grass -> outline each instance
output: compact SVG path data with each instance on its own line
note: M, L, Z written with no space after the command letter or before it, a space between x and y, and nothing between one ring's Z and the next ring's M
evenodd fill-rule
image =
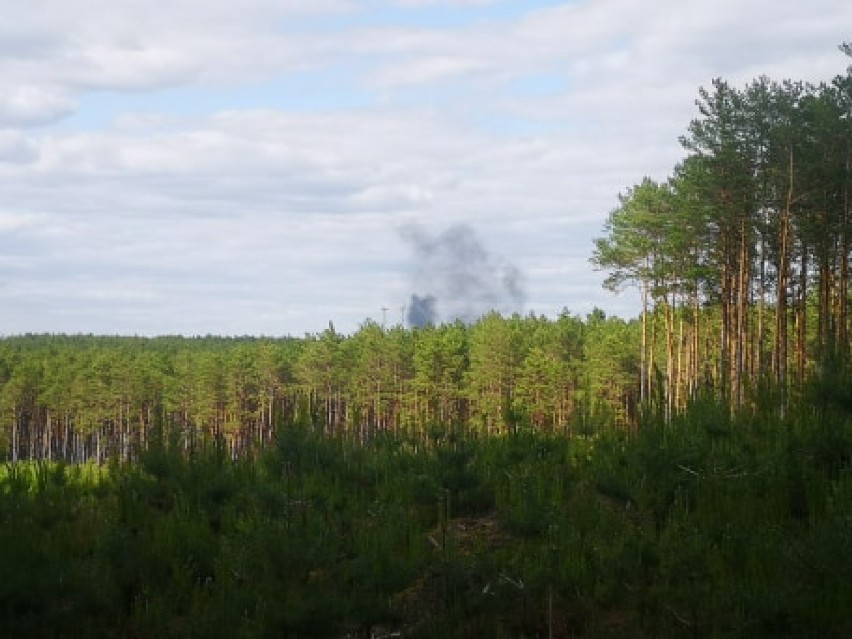
M476 439L456 427L419 452L403 438L379 437L364 446L293 424L281 427L276 446L252 460L233 460L212 445L187 458L165 442L155 443L138 464L106 467L24 463L0 467L0 625L9 636L172 637L364 637L397 633L407 637L852 637L849 605L852 601L852 419L843 404L808 401L785 417L735 416L711 401L665 423L649 420L633 432L602 430L569 440L522 430L504 437Z

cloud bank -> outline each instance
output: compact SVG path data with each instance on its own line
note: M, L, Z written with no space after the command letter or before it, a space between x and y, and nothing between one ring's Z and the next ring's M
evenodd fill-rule
M659 2L653 8L625 0L517 3L504 1L357 2L353 0L223 2L179 0L154 8L150 3L70 0L24 4L0 0L10 19L0 33L0 334L28 332L295 334L323 329L331 319L346 332L392 308L433 295L440 318L465 317L487 303L472 294L474 310L450 306L451 290L411 287L411 250L449 257L441 229L454 229L461 248L467 235L524 273L524 295L516 299L492 282L490 294L498 308L555 315L564 307L581 314L599 305L609 312L633 315L639 307L631 292L613 298L585 262L618 193L648 175L662 180L682 155L677 139L695 113L696 90L717 75L741 84L761 74L818 81L844 72L849 61L836 50L852 23L852 4L836 0ZM399 227L422 228L419 241L399 242Z

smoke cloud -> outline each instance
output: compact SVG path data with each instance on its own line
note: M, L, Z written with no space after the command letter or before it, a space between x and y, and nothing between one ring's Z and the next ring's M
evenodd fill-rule
M406 319L409 326L418 327L422 327L436 324L438 319L437 313L435 307L436 300L434 296L428 295L421 297L416 294L412 294L408 307Z
M490 256L472 229L466 225L455 225L432 237L417 227L407 227L401 232L404 239L410 243L414 251L415 267L413 277L413 287L416 292L410 297L406 319L409 326L418 327L459 319L469 324L490 311L509 313L521 310L526 296L522 274L514 265Z

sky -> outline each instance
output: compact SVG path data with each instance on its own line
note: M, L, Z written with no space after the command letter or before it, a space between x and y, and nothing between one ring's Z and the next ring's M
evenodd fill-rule
M663 181L684 154L677 140L697 113L698 89L720 76L738 87L761 75L818 82L844 72L849 61L836 46L852 37L852 3L847 0L577 0L570 2L535 0L177 0L159 3L140 0L0 0L0 152L0 334L54 333L302 336L328 327L351 333L366 321L400 324L412 295L433 296L440 320L451 320L464 300L444 298L453 288L439 282L461 255L437 249L446 238L463 238L465 255L475 255L484 288L511 271L514 285L510 299L489 298L500 311L556 317L563 309L582 316L596 307L627 318L639 312L637 291L608 292L587 260L618 195L647 176Z

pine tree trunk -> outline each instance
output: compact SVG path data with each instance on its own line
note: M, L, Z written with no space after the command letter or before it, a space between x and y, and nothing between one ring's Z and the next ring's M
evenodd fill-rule
M677 412L682 408L682 391L684 371L683 370L683 359L684 323L683 314L681 313L679 319L676 357L675 390L674 405Z
M765 322L766 314L766 294L767 290L766 279L766 241L762 235L761 240L760 256L759 291L757 329L754 360L756 369L752 372L755 378L763 378L765 371L764 353L766 332Z
M797 328L796 351L797 375L797 381L800 385L804 383L806 372L806 361L807 351L806 347L807 325L807 306L808 284L808 250L805 244L802 248L799 293L799 298L796 310L797 316L796 324Z
M840 271L838 291L838 351L841 358L841 361L844 365L849 359L849 340L848 317L849 293L849 248L847 235L844 228L841 241L840 258Z
M665 318L666 342L666 376L665 399L665 415L668 422L671 418L674 399L675 373L674 367L675 363L674 350L674 312L673 307L674 303L665 298L664 314Z
M774 357L774 368L777 382L782 393L782 411L786 404L788 327L787 318L788 286L790 243L790 218L793 195L793 184L792 180L793 164L793 155L790 151L789 182L785 208L782 213L779 243L780 247L777 270L778 274L776 305L776 327Z
M693 327L692 364L690 379L690 400L695 397L702 372L700 368L701 359L700 354L701 337L700 304L697 292L693 294Z
M750 305L750 264L749 235L745 217L741 221L740 232L739 271L738 276L736 306L737 320L736 343L734 398L734 406L739 407L743 404L744 374L747 367L748 343L749 324L748 319L748 312Z
M649 387L650 369L648 365L648 338L647 334L648 298L648 283L645 279L642 283L641 345L640 362L640 400L643 404L649 400Z
M720 352L720 386L722 390L723 398L727 400L731 398L731 338L732 328L731 279L727 257L723 266L722 279L721 303Z
M19 425L18 408L13 406L12 434L11 435L12 461L16 463L19 459Z

